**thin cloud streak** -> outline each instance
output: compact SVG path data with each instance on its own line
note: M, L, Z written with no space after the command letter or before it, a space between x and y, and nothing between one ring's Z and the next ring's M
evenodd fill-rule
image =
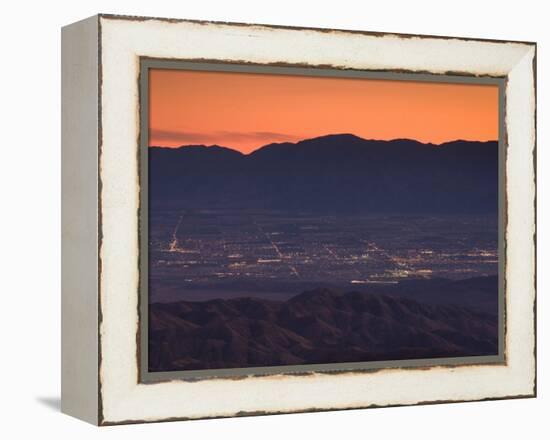
M209 133L189 132L168 130L150 129L149 146L177 147L185 145L199 144L210 145L215 144L231 148L236 144L241 145L246 144L248 146L247 150L252 151L265 145L270 143L281 142L295 142L301 140L301 136L291 134L283 133L259 131L255 132L242 132L216 131Z

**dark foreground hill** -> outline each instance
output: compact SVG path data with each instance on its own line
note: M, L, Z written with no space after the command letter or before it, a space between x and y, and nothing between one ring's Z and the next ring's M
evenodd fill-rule
M422 279L414 279L402 280L396 285L391 286L384 292L395 296L413 299L417 301L434 305L455 305L497 316L498 312L498 276L482 276L458 280L450 280L442 278ZM375 288L380 290L380 286Z
M246 156L232 149L216 146L187 146L175 149L151 147L149 151L149 170L151 203L191 207L219 207L325 211L336 213L374 212L379 213L495 213L498 201L498 142L457 141L436 145L405 139L388 141L366 140L350 134L324 136L293 143L269 144Z
M497 353L497 316L450 305L429 305L405 298L400 298L379 294L351 292L342 294L324 288L303 293L288 300L279 302L254 298L219 299L203 302L182 302L150 305L149 364L151 371L162 371L269 366L466 356L492 355Z

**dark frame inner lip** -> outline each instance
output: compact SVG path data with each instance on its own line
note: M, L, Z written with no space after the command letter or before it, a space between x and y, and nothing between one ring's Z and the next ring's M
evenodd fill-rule
M378 372L383 369L423 369L431 367L458 367L506 364L505 344L505 254L506 250L505 233L506 220L505 175L506 152L505 97L506 77L485 75L477 76L457 72L441 74L398 70L375 70L341 69L330 66L307 66L283 63L269 64L255 64L242 61L160 59L140 56L140 71L138 80L139 102L139 130L138 169L140 192L140 204L138 216L139 266L137 353L139 383L154 383L177 380L192 381L219 379L240 379L248 377L262 377L276 375L343 374L362 374ZM148 136L149 130L148 71L155 68L166 69L309 76L314 77L364 78L400 81L433 82L479 84L490 84L499 86L499 202L498 237L499 272L498 305L498 355L477 356L342 363L276 366L153 372L148 371L148 250Z

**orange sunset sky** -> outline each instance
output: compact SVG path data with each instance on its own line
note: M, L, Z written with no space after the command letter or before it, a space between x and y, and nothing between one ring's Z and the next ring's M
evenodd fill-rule
M476 85L361 79L328 78L282 75L151 69L149 80L149 145L174 147L188 144L221 145L247 153L271 142L296 141L328 134L349 133L368 139L412 138L424 142L440 143L457 139L486 141L498 139L498 87L494 85Z

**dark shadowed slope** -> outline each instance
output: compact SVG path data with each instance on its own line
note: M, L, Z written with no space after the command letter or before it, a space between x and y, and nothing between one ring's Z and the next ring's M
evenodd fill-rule
M152 200L156 203L169 202L195 207L234 207L341 212L464 213L493 212L497 207L498 173L498 142L457 141L436 145L405 139L389 141L366 140L349 134L324 136L295 143L270 144L248 155L223 147L190 146L177 149L150 148L149 171Z
M403 280L396 285L392 286L385 291L390 295L413 299L425 303L435 305L455 305L497 316L498 312L498 276L493 276L483 276L458 280L450 280L441 278L421 279L422 278Z
M353 292L342 294L326 289L318 289L297 295L284 303L254 298L243 298L202 302L181 302L166 304L151 304L150 309L149 360L150 371L164 371L349 362L486 355L497 354L497 316L472 311L463 307L445 305L431 306L407 299L374 294Z

